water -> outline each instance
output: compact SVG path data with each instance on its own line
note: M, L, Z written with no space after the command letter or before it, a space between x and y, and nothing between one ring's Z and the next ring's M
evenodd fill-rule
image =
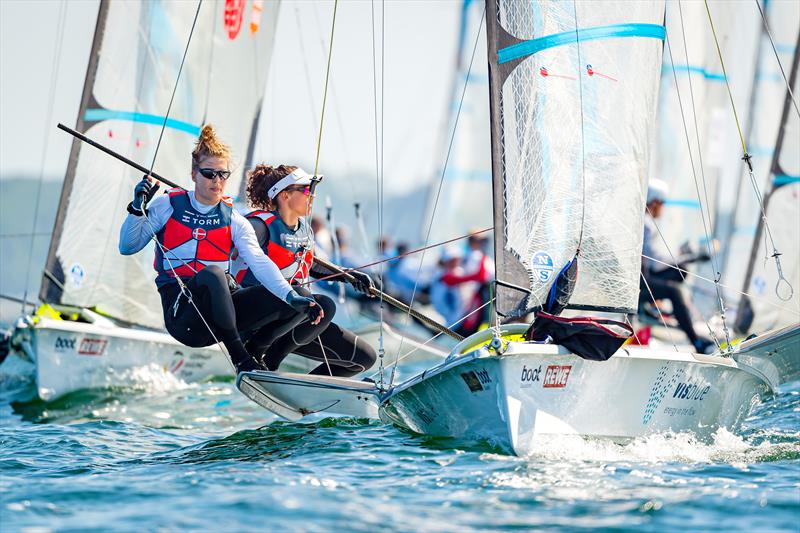
M739 436L720 430L712 443L698 443L689 435L660 435L623 444L563 437L542 443L529 458L508 457L491 448L411 435L391 426L364 420L319 417L309 423L281 423L241 396L231 383L185 384L161 377L137 389L83 391L50 403L30 399L31 384L6 385L0 396L0 521L3 531L31 530L160 529L329 531L333 528L355 530L450 531L602 528L615 531L717 530L722 531L797 531L800 518L800 383L758 407Z

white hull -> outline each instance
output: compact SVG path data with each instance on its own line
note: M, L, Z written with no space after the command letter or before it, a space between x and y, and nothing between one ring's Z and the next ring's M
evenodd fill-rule
M186 383L194 383L221 376L235 376L233 369L227 358L217 346L190 348L178 342L165 332L119 326L115 322L83 308L79 314L89 322L79 322L39 317L22 317L12 333L8 362L0 365L0 374L12 374L18 376L22 371L35 381L38 396L44 400L52 400L78 390L124 386L136 386L168 375ZM319 363L291 354L282 364L281 369L288 372L308 372ZM354 332L376 347L380 334L380 323L361 324ZM387 354L394 354L399 349L402 336L384 324L384 342ZM443 358L447 354L433 346L424 346L413 355L418 358ZM421 345L420 341L406 336L403 340L403 354ZM377 416L376 408L373 412L354 416Z
M624 348L606 362L587 361L569 353L561 346L510 342L502 356L492 353L484 347L456 357L409 380L390 392L381 405L381 418L421 434L450 437L471 441L486 441L514 454L525 455L539 436L566 434L623 439L633 438L652 433L691 431L700 438L709 437L720 427L735 429L760 399L772 391L769 382L760 372L727 358L636 348ZM505 332L522 331L521 326L507 326Z
M236 384L240 391L251 400L268 410L288 420L296 421L308 415L323 412L333 412L339 415L377 419L380 391L373 383L344 378L324 376L314 376L281 372L256 372L239 373Z
M78 390L119 386L136 385L147 379L155 379L158 373L169 374L187 383L200 381L216 376L232 375L233 371L228 360L218 347L190 348L181 344L165 333L149 330L120 327L106 321L90 323L56 320L40 317L34 325L20 321L12 334L9 359L16 357L31 362L38 395L42 400L51 400Z
M736 361L756 369L762 373L769 381L773 389L783 384L800 380L800 324L796 324L763 334L742 342L737 346L733 356Z

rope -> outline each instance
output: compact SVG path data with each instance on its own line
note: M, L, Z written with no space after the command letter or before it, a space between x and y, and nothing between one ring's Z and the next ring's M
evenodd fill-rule
M573 0L573 7L575 22L575 34L578 60L577 63L577 76L579 91L579 96L581 123L581 137L582 173L581 177L582 183L581 221L580 230L576 254L580 251L584 229L586 206L586 180L585 137L585 130L583 106L582 76L581 67L582 63L581 58L581 51L576 0Z
M395 367L402 360L423 348L440 336L444 334L444 332L439 332L428 339L410 351L397 358L397 359L394 363ZM491 299L467 314L449 326L449 329L451 329L482 309L494 303L495 299L491 297ZM370 378L378 374L378 371L369 376ZM405 336L401 337L405 339Z
M708 226L711 220L711 215L708 209L709 203L700 140L699 128L697 124L697 115L693 92L692 77L689 71L689 61L685 30L681 4L679 0L678 5L689 86L690 98L698 152L698 157L705 200L705 210L704 208L693 160L692 160L692 171L696 192L701 208L700 212L706 243L707 250L712 262L712 267L718 279L721 278L715 251L712 245ZM715 282L717 300L726 340L726 345L731 348L730 336L725 319L725 306L720 289ZM676 91L680 102L680 94L672 56L671 46L669 46L669 53L676 85ZM683 107L681 102L680 107L691 160L691 145L683 113Z
M800 312L773 303L762 297L735 289L727 285L720 283L719 285L724 288L741 296L746 296L751 299L760 300L764 303L782 311L796 315L800 318ZM678 270L683 275L687 275L692 276L709 283L715 283L715 281L677 266L657 259L644 254L642 254L642 257L670 268Z
M705 5L708 17L722 69L726 87L729 97L734 115L739 136L742 144L743 154L742 158L747 164L750 180L759 203L763 223L765 230L765 262L770 258L766 255L769 241L773 251L771 256L775 261L778 278L775 288L775 292L779 299L786 301L790 300L794 294L794 290L791 284L784 275L780 259L781 253L777 250L765 210L763 198L760 192L755 178L750 154L748 152L743 134L740 125L737 112L728 80L724 62L711 15L708 0L704 0ZM779 289L782 283L786 284L789 289L789 293L785 299L780 293Z
M34 214L31 229L31 237L28 252L25 280L23 287L22 314L24 314L28 295L28 286L32 269L31 264L39 212L46 157L48 152L50 135L46 133L40 164L40 168L34 207ZM60 57L64 34L66 10L66 1L61 1L59 8L56 45L51 68L51 81L44 130L46 132L52 119L57 81L60 69Z
M667 324L665 319L656 301L656 299L648 282L642 271L640 275L642 279L659 316L667 332L668 337L676 352L680 352L679 351L672 335L671 328ZM627 322L627 316L626 319Z
M162 125L156 145L149 171L148 176L152 173L156 160L160 146L170 113L179 82L193 34L202 4L204 0L199 0L186 45L183 54L176 79Z
M792 103L799 118L800 116L800 109L798 109L798 105L783 67L777 50L764 12L761 7L759 0L754 0L762 19L766 33L770 42L783 78Z
M338 6L338 0L334 0L334 5L330 36L330 43L326 71L326 75L324 87L323 98L317 142L315 162L313 175L318 176L318 168L320 156L322 137L326 106L332 56L334 34L337 10Z
M373 63L373 108L375 139L375 150L376 182L378 202L379 236L383 236L383 148L383 127L384 73L385 25L381 27L381 125L379 138L378 117L377 66L375 36L375 25L374 0L371 0L372 55ZM381 291L379 303L379 318L381 326L379 336L379 387L383 390L384 380L384 364L385 352L383 327L384 321L384 302L383 291ZM382 289L384 285L384 270L382 262L379 269L379 280ZM382 3L382 25L384 21L385 5ZM381 257L385 254L383 242L381 238Z
M181 295L185 296L187 300L194 308L201 320L208 330L215 342L222 352L233 369L236 374L236 368L232 361L231 357L222 343L216 336L213 330L204 317L202 313L193 300L191 291L187 287L175 269L172 262L166 252L175 253L170 249L168 249L161 244L156 237L157 230L155 230L153 225L150 220L145 209L143 207L142 212L151 232L151 238L161 250L163 257L167 260L169 268L172 271L181 291L173 306L173 313L177 313L178 306ZM198 272L182 259L175 257L190 268L194 273Z
M471 70L473 65L481 30L484 22L486 11L484 7L478 27L467 73L464 80L464 84L455 118L452 132L438 186L433 208L424 243L426 246L429 241L442 188L454 141L459 119L468 85ZM414 300L417 291L419 278L424 260L426 248L423 248L410 301L409 306L413 305ZM392 385L399 355L402 348L403 341L402 338L395 357L395 362L390 380L390 387ZM409 317L405 314L403 326L407 325Z
M380 265L384 263L394 261L401 258L430 249L454 242L473 236L492 231L492 227L470 233L444 241L406 252L398 255L373 262L357 267L342 269L346 274L355 270L362 270L376 265ZM334 278L341 274L336 273L305 282L303 286L312 284Z

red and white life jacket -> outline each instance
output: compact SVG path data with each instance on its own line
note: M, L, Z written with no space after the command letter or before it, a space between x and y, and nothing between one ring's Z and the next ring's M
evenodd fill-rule
M168 192L173 212L163 228L156 235L157 240L166 249L166 254L157 246L155 253L154 267L157 272L156 285L160 287L173 281L175 277L190 278L207 266L216 265L227 271L230 265L230 259L234 248L232 238L231 224L232 214L232 200L227 196L214 208L205 214L197 212L192 206L187 191L182 189L173 189Z
M298 230L291 230L276 213L263 210L255 210L244 216L248 218L257 218L263 221L268 230L269 239L266 248L262 247L265 254L277 265L285 279L290 283L302 283L307 280L314 260L313 251L313 237L307 226L306 220L301 217ZM253 286L259 283L242 258L235 253L231 271L238 282L244 287Z

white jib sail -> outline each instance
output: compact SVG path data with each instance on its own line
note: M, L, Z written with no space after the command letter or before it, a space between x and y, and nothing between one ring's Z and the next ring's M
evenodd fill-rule
M135 183L141 178L138 172L93 148L74 144L51 245L41 296L44 301L90 307L137 324L162 328L163 322L159 296L154 287L153 253L147 250L133 256L121 256L117 250L118 234ZM278 4L255 1L202 4L153 171L190 188L190 155L202 124L213 123L221 136L234 149L233 173L226 190L235 195L244 171L243 164L261 102L274 38ZM197 2L107 2L102 2L77 128L93 139L149 168L151 163L197 7ZM63 289L48 278L55 278L63 284Z
M519 314L543 302L560 269L580 250L578 283L569 304L573 307L626 311L636 310L640 276L644 199L654 122L664 31L664 1L636 1L604 2L498 2L497 55L489 54L493 90L500 83L493 107L493 169L495 185L495 224L498 279L532 291L526 302L519 291L498 289L498 311L502 314Z

